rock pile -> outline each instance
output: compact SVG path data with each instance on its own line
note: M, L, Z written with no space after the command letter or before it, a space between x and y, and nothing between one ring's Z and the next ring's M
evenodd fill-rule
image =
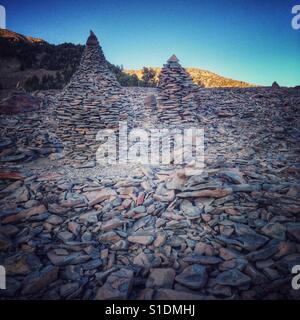
M194 113L196 106L194 99L194 95L197 91L198 87L193 83L191 77L179 63L179 61L174 54L167 62L162 69L159 78L159 92L158 103L159 101L158 110L158 118L160 122L178 125L194 121Z
M20 91L11 94L8 100L12 102L8 107L9 115L4 114L0 115L0 130L1 134L0 145L0 164L11 163L28 162L40 158L48 157L52 153L58 153L62 151L63 147L61 143L54 133L54 129L55 123L52 118L52 110L55 99L55 91L42 92L38 92L29 95Z
M0 148L0 265L6 266L7 290L0 290L0 299L180 299L299 299L300 291L291 288L292 266L300 264L300 176L299 155L300 91L292 88L277 90L262 87L256 88L199 89L196 113L198 122L205 127L205 169L201 174L188 166L179 169L173 165L157 166L134 166L126 171L119 165L112 176L111 167L74 167L77 161L47 157L26 163L32 152L43 156L60 148L59 143L51 133L52 121L52 106L56 101L55 92L35 94L45 102L38 111L12 115L0 115ZM134 125L148 129L156 121L155 114L145 107L145 97L158 94L156 89L132 88L127 90L135 114ZM81 157L85 157L88 147L83 145ZM96 39L92 36L89 43L95 45ZM83 130L91 130L88 124Z
M268 169L251 172L247 166L239 168L218 168L202 175L195 175L169 170L151 169L138 177L122 179L101 179L89 177L80 182L76 177L69 179L58 173L44 173L27 176L19 172L1 173L0 262L7 270L8 290L1 290L0 294L6 298L47 299L205 299L232 299L295 298L297 293L290 285L290 267L300 263L299 245L300 237L299 208L299 187L291 180L267 174Z
M157 103L155 95L152 94L152 95L147 96L144 100L144 104L146 109L151 112L155 112L156 111Z
M37 169L36 162L18 166L8 160L0 169L0 264L5 266L7 274L7 290L0 290L0 298L49 299L241 299L299 299L299 291L291 289L291 267L300 264L300 240L299 133L300 94L298 90L275 91L270 88L251 88L247 89L200 89L201 104L198 111L199 121L204 124L207 143L205 158L206 169L201 175L188 169L175 171L174 166L158 167L142 167L139 172L125 177L107 175L108 170L87 169L72 169L68 177L67 166L56 161ZM20 138L48 123L42 122L41 113L36 117L2 117L1 133L12 140L15 134L17 145ZM138 89L137 112L144 107L143 101L150 92ZM2 155L10 148L7 140L2 145ZM4 124L13 130L4 131ZM137 98L132 93L132 102Z
M157 88L137 87L127 87L126 92L130 100L131 105L133 109L134 117L134 123L135 127L144 127L145 124L148 123L152 126L157 121L153 121L153 118L156 117L157 107Z
M274 83L273 81L272 88L272 89L276 89L274 90L279 89L280 89L280 88L279 84L275 81Z
M114 75L110 70L102 50L94 33L91 31L90 35L86 43L86 47L83 54L79 68L72 77L70 82L63 90L59 99L56 114L58 122L57 129L57 133L65 144L66 148L71 150L73 154L77 151L81 152L80 146L84 146L90 150L90 154L93 155L97 146L95 136L100 129L117 128L120 120L127 120L130 115L130 107L128 99L125 93Z

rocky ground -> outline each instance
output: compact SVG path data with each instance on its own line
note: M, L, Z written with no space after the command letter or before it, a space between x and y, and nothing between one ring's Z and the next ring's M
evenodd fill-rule
M292 266L300 264L300 165L299 161L300 115L300 91L295 89L248 88L244 89L200 89L197 100L197 125L205 130L205 171L201 174L189 167L128 165L108 166L98 165L85 154L87 150L82 145L82 156L62 153L62 142L55 137L56 124L53 108L57 93L49 91L36 93L44 102L39 111L29 112L19 115L1 115L0 172L0 264L5 266L7 274L7 290L0 290L3 299L203 299L299 299L299 292L291 288ZM156 123L156 113L144 105L144 99L150 94L157 96L157 89L126 88L134 111L136 126L150 127Z

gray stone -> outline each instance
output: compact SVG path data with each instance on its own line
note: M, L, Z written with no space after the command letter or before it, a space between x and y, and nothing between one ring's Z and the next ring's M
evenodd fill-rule
M263 260L267 259L271 257L278 252L278 246L276 245L272 245L274 246L269 246L262 249L258 251L249 253L247 256L248 259L252 261Z
M298 242L300 242L300 222L296 222L298 223L286 223L287 233L290 237Z
M226 285L236 287L242 286L250 284L251 280L251 278L246 275L238 270L239 269L233 269L231 270L225 271L217 276L216 281L217 284L222 285Z
M238 245L245 249L249 251L253 251L258 249L264 245L269 239L267 237L257 234L247 234L234 238L238 241Z
M151 244L154 240L154 237L152 235L148 235L143 233L135 233L127 238L128 241L133 243L137 243L143 245L147 245Z
M67 255L62 255L56 254L54 250L47 252L47 255L49 259L54 265L59 266L74 264L79 264L87 261L90 260L90 256L84 254L80 252L76 252L69 254L67 252Z
M208 279L206 268L200 265L196 264L193 265L188 267L183 270L180 274L176 276L175 280L179 283L189 288L194 289L199 289L203 288L206 284Z
M169 268L163 269L165 268L154 268L156 269L151 269L146 283L146 287L149 288L155 288L153 289L162 288L166 288L171 289L173 286L174 281L175 277L176 274L174 269Z
M54 266L48 266L41 270L42 271L37 271L30 274L24 279L23 285L22 294L26 295L31 294L37 293L37 292L45 290L49 284L56 280L58 276L58 272L59 268Z
M181 204L181 209L183 213L183 215L190 219L195 219L200 217L202 212L200 209L193 205L190 201L186 200L183 200Z
M268 223L268 224L264 226L261 230L264 234L275 239L281 240L285 240L286 227L283 225L279 223Z
M190 263L202 264L207 265L213 265L218 264L223 261L222 260L222 259L212 256L206 256L197 254L193 254L183 258L183 261Z
M108 277L104 285L98 289L95 300L111 300L128 299L130 293L132 288L133 280L133 271L123 268L118 271L111 273Z
M64 232L60 232L57 236L58 238L64 242L67 242L73 240L74 236L73 234L67 231L62 231Z
M70 282L65 284L60 287L60 296L64 298L65 298L70 295L79 288L79 283L77 282Z

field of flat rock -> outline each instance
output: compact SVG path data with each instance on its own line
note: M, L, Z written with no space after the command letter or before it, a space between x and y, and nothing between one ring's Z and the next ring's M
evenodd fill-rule
M78 72L63 91L36 91L33 95L40 103L40 108L22 113L0 116L0 264L6 268L7 290L0 290L0 299L185 299L189 300L226 299L300 299L299 292L291 287L293 265L300 265L300 164L299 160L300 116L300 90L285 88L254 88L194 89L188 100L194 105L183 122L204 129L205 165L202 173L190 163L184 165L100 164L95 160L95 148L101 143L94 139L98 120L100 130L106 122L113 131L115 123L126 116L130 121L130 127L146 129L164 127L162 96L165 104L164 88L122 88L116 85L105 65L99 64L93 76L84 78ZM184 107L182 96L173 97L178 103L175 112L167 111L172 124L181 126ZM101 81L111 91L106 98L97 94ZM92 33L87 46L92 46L92 55L96 54L97 40ZM94 110L89 120L89 110L99 106L98 113ZM83 66L94 69L84 59ZM124 108L119 112L115 112L121 104ZM83 57L91 57L86 51Z
M205 130L205 170L200 175L186 167L139 165L102 166L88 160L83 149L81 157L70 158L59 152L62 143L48 132L52 122L52 103L60 93L50 92L37 93L45 103L39 111L10 116L1 116L1 164L0 263L6 267L8 291L1 290L2 298L78 299L258 299L299 298L298 292L291 288L292 266L300 264L299 135L300 92L292 89L257 88L253 89L200 89L197 98L198 106L196 114L199 126ZM126 90L135 109L136 123L147 127L156 121L156 115L142 105L149 94L157 96L157 89L128 88Z

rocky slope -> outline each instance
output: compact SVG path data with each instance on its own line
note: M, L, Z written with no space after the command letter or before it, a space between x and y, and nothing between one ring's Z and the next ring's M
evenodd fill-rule
M246 89L201 89L197 111L198 125L205 128L205 170L200 174L188 167L177 170L174 166L153 166L129 165L103 166L87 162L89 149L83 145L81 158L68 159L58 155L54 139L46 133L55 121L50 117L55 95L51 92L39 93L45 104L38 112L1 117L1 135L7 138L1 141L0 194L0 264L6 266L8 290L0 290L1 298L52 299L255 299L299 299L299 291L291 289L291 267L300 264L299 144L299 90L291 89L250 88ZM135 120L137 126L155 125L155 113L149 113L142 103L147 89L133 88L128 91L137 116ZM158 94L152 89L151 94Z

